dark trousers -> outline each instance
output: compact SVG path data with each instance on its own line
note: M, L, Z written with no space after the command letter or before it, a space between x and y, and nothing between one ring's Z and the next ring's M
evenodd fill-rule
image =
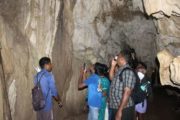
M122 120L135 120L135 108L133 105L132 107L124 108L122 112ZM118 110L116 109L110 109L110 111L109 116L110 116L109 120L115 120L115 117Z
M43 111L38 111L37 114L37 120L53 120L53 118L52 111L45 112Z

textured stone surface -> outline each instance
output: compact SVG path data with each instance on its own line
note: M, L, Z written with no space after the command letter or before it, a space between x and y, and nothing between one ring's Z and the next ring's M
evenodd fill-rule
M151 15L157 18L157 19L155 22L157 29L160 34L157 39L158 43L157 44L159 50L165 49L163 48L165 47L169 47L170 45L172 49L169 49L171 51L174 49L175 49L179 48L180 38L180 29L179 31L180 25L180 11L179 7L180 5L180 1L178 0L144 0L145 9L148 15ZM174 54L179 55L179 53L172 52ZM172 45L173 43L174 45ZM177 46L178 44L178 48ZM168 16L170 17L167 17ZM172 47L173 46L173 48Z
M170 65L172 62L174 57L173 57L169 51L165 50L160 52L159 51L158 56L157 54L160 64L160 69L159 73L160 71L160 76L161 84L164 85L173 85L171 81L170 80Z
M161 18L161 17L175 15L180 16L180 7L179 9L180 1L178 0L144 0L144 5L146 9L147 14L150 15L152 14L154 17Z
M170 77L174 84L179 85L180 87L180 80L179 82L180 78L180 73L179 75L180 71L180 56L175 58L174 57L172 64L171 62L170 68L171 76Z
M14 115L15 111L15 106L17 94L16 96L16 88L15 81L14 79L9 87L8 94L10 106L11 114ZM14 116L11 117L14 119Z
M86 60L90 60L90 62L94 62L98 61L107 62L109 56L112 56L112 53L116 54L120 51L124 44L128 44L136 50L139 58L146 62L150 66L153 64L149 61L154 61L155 56L152 55L156 53L156 49L154 42L156 38L156 31L153 23L151 19L146 19L143 14L139 11L130 11L127 7L122 7L123 3L117 4L118 7L114 6L114 4L111 5L108 0L100 1L102 0L97 0L93 2L88 2L85 0L78 0L75 5L73 13L74 17L75 29L73 37L73 46L74 50L73 51L76 57ZM117 1L114 1L115 5ZM146 49L143 52L142 49Z
M9 94L9 99L12 116L13 120L31 120L35 119L35 115L32 108L31 95L31 90L33 86L33 78L35 71L33 67L38 65L38 59L43 56L51 56L53 46L55 38L55 35L57 27L57 18L60 6L59 0L23 0L25 1L17 0L16 1L10 0L1 0L0 3L0 43L2 47L2 52L3 64L4 70L6 77L7 90Z
M142 0L144 1L144 5L146 9L146 11L148 15L152 15L157 18L162 18L160 17L175 15L180 16L180 10L179 5L180 7L180 1L178 0Z
M144 0L144 3L145 9L148 15L152 15L153 17L157 18L155 21L156 26L159 33L159 34L157 37L157 47L158 51L163 51L159 53L161 54L162 52L163 54L165 49L169 51L169 54L163 55L165 56L159 59L160 65L160 66L164 66L165 63L161 61L168 58L170 53L171 55L169 56L175 56L175 57L180 55L180 11L180 1L178 0ZM180 83L180 79L176 79L178 78L178 74L177 73L179 68L179 64L178 60L174 58L175 62L174 60L175 64L171 62L166 64L169 66L171 64L171 72L166 75L162 69L162 67L160 71L161 77L161 81L162 85L167 84L177 87L180 87L177 85L172 84L172 80L177 83ZM168 75L172 77L171 78L171 81L169 77L168 76ZM169 70L165 70L166 72Z
M180 57L176 57L172 56L172 55L168 50L164 50L160 52L159 51L158 56L157 54L160 64L160 76L161 84L164 85L171 85L171 86L180 88L180 82L179 80L180 76L179 72L180 68Z

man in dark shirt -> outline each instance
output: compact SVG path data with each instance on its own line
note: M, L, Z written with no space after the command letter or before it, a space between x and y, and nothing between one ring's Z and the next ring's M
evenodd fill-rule
M135 113L134 110L134 105L133 101L131 97L131 94L136 82L136 78L133 71L129 69L127 69L122 73L122 80L120 80L119 76L123 70L124 69L128 67L129 68L130 68L129 64L128 63L130 55L125 51L121 51L118 56L117 60L112 60L111 66L110 70L109 75L111 81L110 94L110 102L111 116L111 120L133 120L134 118ZM119 67L118 71L115 74L115 68L117 64Z

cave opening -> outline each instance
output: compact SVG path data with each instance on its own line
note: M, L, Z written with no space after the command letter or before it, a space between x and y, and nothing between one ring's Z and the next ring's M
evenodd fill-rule
M80 69L84 63L90 65L99 62L109 65L111 59L115 57L120 51L127 48L135 51L137 60L142 61L147 64L148 71L148 75L152 80L154 94L149 100L149 106L145 120L157 120L161 119L168 120L177 120L180 113L173 108L180 106L178 104L180 94L179 90L180 78L179 74L180 64L180 16L179 18L180 10L180 2L177 0L93 0L25 0L0 0L0 39L2 62L0 57L1 88L0 95L0 120L36 120L36 115L32 108L31 93L33 86L33 78L36 73L34 68L38 68L38 62L41 57L46 56L51 58L54 66L53 71L58 91L62 99L64 106L60 110L54 101L54 120L85 120L87 114L82 111L85 103L86 90L78 91L78 81L80 73ZM13 118L8 118L10 116Z

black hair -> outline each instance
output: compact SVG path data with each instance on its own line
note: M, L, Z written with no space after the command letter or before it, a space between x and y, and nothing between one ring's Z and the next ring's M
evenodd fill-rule
M48 57L42 57L39 61L39 65L41 69L43 69L45 65L51 63L51 59Z
M147 70L147 66L144 62L140 61L139 60L137 68L138 66L142 67Z
M103 71L103 76L107 77L108 79L109 75L108 70L109 70L108 66L106 64L102 64L103 69L102 67Z
M134 49L130 48L128 49L122 50L119 54L121 55L132 68L135 69L138 63L138 61L136 57L136 53Z
M95 70L95 74L102 76L107 76L108 69L107 65L103 64L97 62L96 64L95 62L94 68Z
M129 62L131 59L131 55L130 51L126 50L121 50L123 51L120 51L119 55L120 55L124 58L127 63L129 63Z

